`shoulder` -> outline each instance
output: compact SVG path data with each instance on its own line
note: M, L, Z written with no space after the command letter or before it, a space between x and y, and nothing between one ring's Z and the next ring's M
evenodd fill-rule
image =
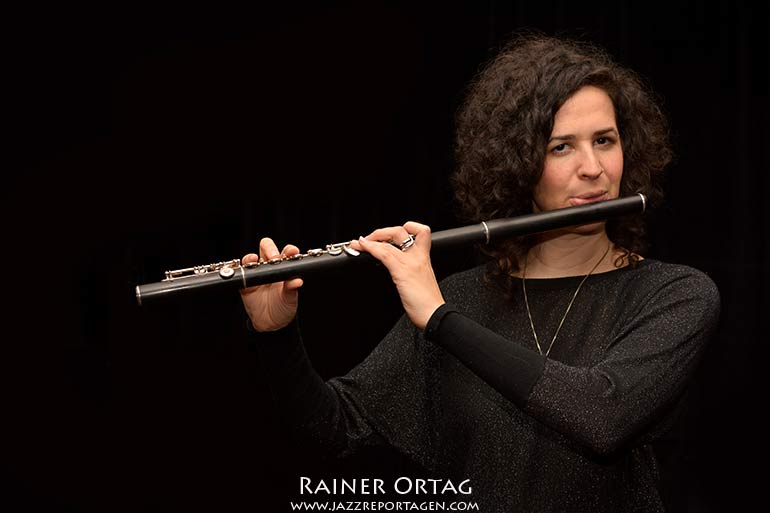
M715 283L705 272L690 266L665 262L649 259L641 262L636 269L631 270L630 276L634 282L640 285L644 285L648 288L667 288L672 287L686 290L695 294L717 299L719 298L719 292Z
M680 308L685 310L700 311L702 315L714 318L718 316L720 308L720 295L716 284L708 274L694 267L648 259L643 261L628 273L624 285L628 296L635 296L641 300L649 306L667 305L671 308Z

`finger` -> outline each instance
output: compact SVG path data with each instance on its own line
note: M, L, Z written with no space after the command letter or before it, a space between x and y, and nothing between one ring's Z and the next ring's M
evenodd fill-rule
M412 235L403 227L396 227L386 230L390 237L387 240L392 246L401 251L403 251L413 244Z
M260 240L260 258L263 260L268 260L280 257L277 247L272 239L267 237Z
M413 221L409 221L403 226L406 231L415 237L415 246L430 250L431 245L431 237L430 239L431 230L429 226Z
M403 227L395 233L391 243L395 248L402 252L406 250L410 247L415 243L413 234L412 234Z
M382 241L370 240L362 237L358 240L359 244L360 250L370 253L375 258L387 266L402 252L392 245Z
M408 235L402 226L395 227L390 227L378 229L373 232L364 238L369 241L374 241L387 242L392 241L399 243L403 240L408 237Z
M301 278L295 278L284 282L284 290L287 291L294 291L298 289L302 286L304 282Z
M257 262L259 261L259 257L257 254L253 253L249 253L243 257L241 261L241 265L245 265L250 263Z
M291 244L287 244L283 249L281 253L284 257L290 257L300 253L300 249L296 246Z

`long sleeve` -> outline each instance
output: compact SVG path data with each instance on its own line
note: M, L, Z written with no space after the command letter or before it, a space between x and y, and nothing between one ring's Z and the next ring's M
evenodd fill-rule
M346 420L344 405L333 389L328 386L313 367L305 350L296 320L285 328L274 332L259 333L255 334L257 350L264 375L268 378L271 394L283 422L288 430L301 439L311 442L313 449L327 456L345 453L348 449L346 429L356 433L353 438L364 439L372 433L364 422L357 423ZM355 416L355 420L363 420Z
M617 334L603 359L591 367L575 367L551 360L547 361L541 378L533 388L526 407L527 412L593 451L602 454L612 453L630 444L646 443L656 432L656 425L672 411L681 398L685 388L699 361L702 350L715 329L719 315L719 296L716 287L705 275L693 275L673 279L648 298L644 308Z
M425 333L426 339L437 343L447 350L509 400L520 406L524 406L535 384L542 374L545 363L545 358L536 353L510 341L463 315L455 306L446 303L434 312L426 326Z
M426 336L444 348L482 379L525 412L591 452L601 454L611 453L631 443L644 441L654 430L655 425L675 405L696 365L702 348L715 327L719 310L719 295L712 281L700 273L681 273L668 276L658 276L646 296L638 298L638 309L627 318L620 315L600 357L590 364L570 364L547 358L487 328L449 304L436 312L426 328ZM576 333L573 342L578 346L596 346L595 341L581 340Z
M387 443L416 462L429 467L432 460L433 433L435 428L429 396L430 377L434 374L428 370L430 356L425 354L425 349L436 349L424 341L406 316L402 317L368 357L347 374L324 382L313 367L305 351L297 322L278 332L256 334L257 350L279 412L288 429L326 455L344 457L367 445Z

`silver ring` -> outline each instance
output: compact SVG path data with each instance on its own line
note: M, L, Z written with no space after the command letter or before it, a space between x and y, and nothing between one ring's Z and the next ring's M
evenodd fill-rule
M415 243L415 241L414 236L410 234L408 238L403 241L402 242L398 247L402 252L405 251Z

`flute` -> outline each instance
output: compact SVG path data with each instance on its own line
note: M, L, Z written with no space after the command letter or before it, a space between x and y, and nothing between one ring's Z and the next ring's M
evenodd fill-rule
M136 298L139 305L146 305L197 292L234 290L301 277L305 278L323 273L333 269L348 268L375 263L376 259L367 253L362 253L351 247L350 242L327 245L324 249L313 249L301 254L249 263L242 266L240 259L225 261L166 272L163 281L135 286ZM431 250L443 250L449 247L478 243L489 244L494 241L518 236L534 234L608 219L612 217L641 213L645 212L647 199L640 193L632 196L521 216L484 221L478 224L435 232L431 234Z

